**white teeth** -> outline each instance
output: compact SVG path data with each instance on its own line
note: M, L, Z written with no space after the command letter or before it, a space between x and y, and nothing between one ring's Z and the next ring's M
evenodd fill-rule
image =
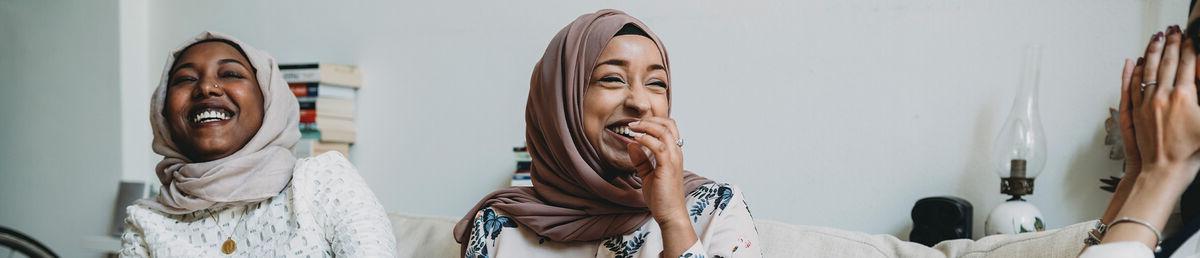
M644 134L645 133L642 133L636 132L632 130L627 126L621 126L616 128L615 127L614 132L615 132L622 135L630 137L635 138Z
M222 110L214 109L207 109L203 111L196 114L193 118L193 123L204 123L216 121L229 119L230 114Z

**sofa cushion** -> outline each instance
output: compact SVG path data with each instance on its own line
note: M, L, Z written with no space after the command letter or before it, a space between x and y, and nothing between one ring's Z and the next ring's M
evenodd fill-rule
M1076 257L1081 249L1083 240L1088 232L1097 222L1093 221L1076 224L1061 229L1027 234L991 236L975 241L963 239L942 242L932 248L915 243L904 241L889 235L874 235L823 227L795 225L767 220L756 220L764 257L1012 257L1016 258L1043 257ZM418 216L390 212L389 216L397 242L397 253L399 257L459 258L459 247L451 233L457 218Z
M452 218L409 215L398 213L388 213L397 242L397 257L459 258L459 245L452 236L451 232L457 220Z

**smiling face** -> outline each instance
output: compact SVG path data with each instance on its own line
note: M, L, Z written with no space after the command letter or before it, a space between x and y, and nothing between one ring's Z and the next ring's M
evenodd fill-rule
M628 123L651 117L668 117L669 103L667 91L669 86L668 75L661 53L655 43L647 37L638 35L621 35L613 38L602 51L592 72L583 102L583 125L590 144L596 149L603 161L606 170L613 169L625 172L633 172L635 168L626 149L627 144L635 142L629 135Z
M204 162L218 159L231 155L240 149L256 134L262 123L264 112L263 95L251 64L243 54L229 43L216 41L194 44L182 52L173 67L169 77L163 114L170 131L172 139L181 152L193 162Z

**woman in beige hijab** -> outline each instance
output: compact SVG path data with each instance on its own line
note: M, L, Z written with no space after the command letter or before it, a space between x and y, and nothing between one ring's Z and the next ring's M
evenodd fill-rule
M205 32L191 39L169 55L160 84L152 96L150 119L154 133L153 150L164 157L156 169L162 192L152 200L143 200L129 207L121 255L127 257L206 257L230 255L244 257L313 256L394 257L394 238L383 208L352 165L340 154L330 152L316 157L297 160L290 149L300 138L297 100L289 89L272 57L227 35Z

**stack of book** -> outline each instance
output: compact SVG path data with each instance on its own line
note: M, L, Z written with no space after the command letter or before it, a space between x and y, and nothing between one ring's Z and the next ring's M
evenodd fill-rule
M349 146L355 142L357 130L355 124L355 104L357 97L357 91L362 85L361 74L355 66L324 63L308 63L304 64L291 64L279 65L284 78L299 101L300 111L300 127L303 137L292 150L298 158L316 156L329 151L337 151L349 158Z
M526 147L514 147L513 151L515 155L516 165L516 169L512 177L510 186L532 186L531 175L531 167L532 159Z

